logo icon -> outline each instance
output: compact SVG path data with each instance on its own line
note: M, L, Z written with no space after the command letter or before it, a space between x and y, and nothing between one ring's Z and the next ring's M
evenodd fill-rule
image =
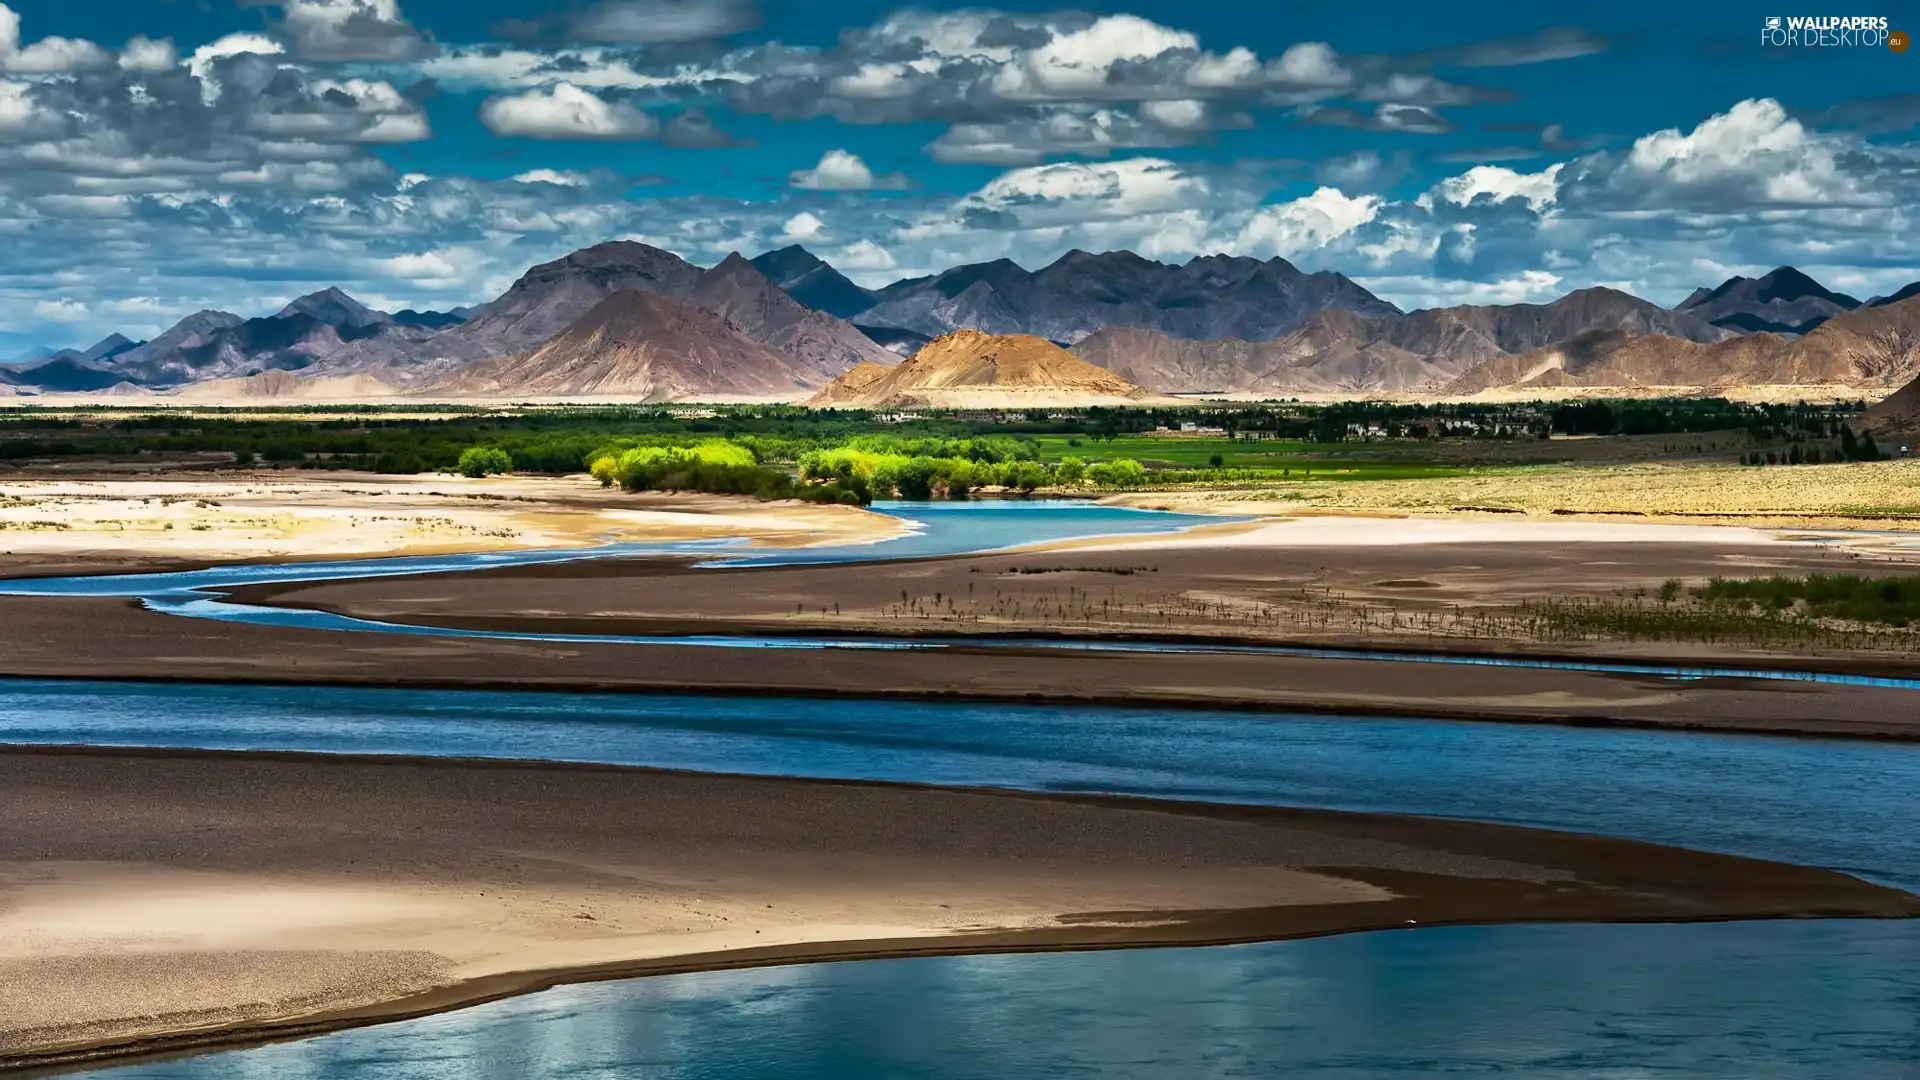
M1905 31L1894 31L1887 35L1887 47L1896 54L1906 52L1911 42L1909 34Z
M1782 19L1779 17L1767 17L1765 21L1765 29L1770 31L1781 29Z

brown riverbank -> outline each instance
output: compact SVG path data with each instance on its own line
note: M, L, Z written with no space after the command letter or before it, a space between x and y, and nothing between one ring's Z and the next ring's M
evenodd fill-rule
M542 764L261 754L14 748L0 755L0 1066L23 1067L260 1040L431 1012L567 981L704 968L885 955L1090 948L1251 941L1418 924L1830 916L1906 917L1920 914L1920 899L1837 873L1596 837L1397 816Z
M1444 523L1301 521L1254 526L1223 537L1134 538L1054 550L846 565L704 569L673 559L596 560L423 576L250 586L231 593L237 601L321 610L396 623L509 633L589 635L823 635L921 638L994 636L1308 646L1338 650L1689 664L1904 677L1920 675L1912 651L1766 646L1737 642L1510 638L1465 613L1538 601L1603 600L1656 593L1667 581L1825 572L1911 574L1916 552L1792 541L1750 530L1536 525L1524 531ZM521 661L494 668L501 684L730 692L962 697L1083 703L1197 705L1475 719L1622 724L1874 738L1920 738L1910 690L1732 679L1678 682L1653 676L1395 662L1349 657L1161 655L960 646L931 652L761 651L751 665L717 664L690 648L544 643L552 669ZM469 686L472 675L424 643L354 641L335 635L371 682L390 669L366 662L373 650L406 648L423 661L400 677ZM95 657L138 676L170 674L122 649L96 647ZM309 655L299 669L274 661L269 635L255 670L325 679ZM204 677L235 677L235 663L194 659ZM44 660L22 655L15 669L43 670Z
M1753 530L1536 525L1521 531L1482 524L1311 519L1210 527L1173 536L1091 540L1026 552L843 565L704 569L675 559L615 559L489 569L452 574L250 586L232 592L237 601L322 610L391 622L492 631L582 634L819 634L1074 637L1259 643L1470 654L1642 659L1907 675L1920 672L1908 642L1890 640L1879 650L1749 642L1600 639L1533 629L1513 613L1526 604L1648 603L1673 581L1689 586L1713 579L1818 573L1909 574L1920 568L1920 552L1801 542Z
M1327 712L1448 719L1595 724L1883 739L1920 739L1912 691L1878 687L1730 679L1686 680L1595 672L1222 653L1160 654L963 647L934 650L756 650L748 654L707 647L444 638L230 624L154 613L118 598L0 597L0 676L490 689L651 692L980 700L1034 703L1246 708L1270 712Z

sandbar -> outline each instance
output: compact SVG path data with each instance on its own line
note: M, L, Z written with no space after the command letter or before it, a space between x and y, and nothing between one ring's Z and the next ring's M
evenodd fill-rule
M587 478L412 476L258 470L212 474L117 475L102 473L0 480L0 572L12 576L153 570L238 561L278 561L590 547L602 544L743 538L774 545L865 543L897 535L903 529L896 520L848 506L775 503L694 494L634 493L604 489Z
M71 1064L300 1035L441 1010L567 981L832 958L1240 942L1415 925L1533 921L1674 921L1774 917L1912 917L1920 898L1831 871L1589 836L1416 817L519 762L71 748L0 749L0 1068Z

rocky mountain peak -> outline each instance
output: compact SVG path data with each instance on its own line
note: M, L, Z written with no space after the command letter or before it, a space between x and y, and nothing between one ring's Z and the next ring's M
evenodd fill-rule
M389 321L389 317L364 305L337 287L330 287L295 299L279 311L273 318L284 319L304 315L325 324L344 330L359 330Z
M1805 334L1835 316L1861 307L1858 299L1832 291L1792 266L1781 266L1758 278L1734 276L1709 291L1697 290L1674 309L1742 333L1765 332L1793 335Z

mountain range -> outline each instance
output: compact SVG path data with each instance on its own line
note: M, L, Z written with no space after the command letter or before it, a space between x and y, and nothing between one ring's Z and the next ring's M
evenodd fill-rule
M1292 331L1320 311L1337 308L1365 315L1398 315L1399 310L1344 276L1331 271L1306 274L1283 259L1260 260L1224 255L1198 257L1176 267L1123 251L1094 254L1074 249L1040 270L1030 272L1007 259L958 267L936 275L901 280L878 290L863 290L802 248L792 247L761 256L755 263L797 299L866 327L881 327L934 337L958 329L976 329L991 334L1029 334L1069 345L1110 326L1143 327L1181 338L1265 340Z
M1827 319L1803 337L1761 331L1706 344L1657 335L1636 335L1619 330L1597 329L1528 352L1495 358L1468 370L1442 390L1448 396L1468 396L1495 390L1533 391L1571 387L1650 388L1654 387L1837 386L1884 393L1920 376L1920 296L1863 308Z
M1717 342L1736 333L1609 288L1578 290L1552 303L1426 309L1405 315L1369 316L1338 308L1320 311L1291 333L1266 341L1177 339L1152 330L1116 326L1102 330L1075 345L1075 352L1131 381L1163 392L1252 394L1405 392L1434 391L1477 364L1602 329L1636 336L1665 335L1693 342Z
M778 397L811 391L845 368L837 365L831 373L753 338L722 315L648 290L624 289L607 296L567 328L534 349L461 367L427 390L453 394L618 395L669 401L694 394L740 397Z
M40 351L0 370L0 385L18 393L197 389L196 393L298 394L320 387L377 387L386 393L800 397L855 369L871 378L958 329L1035 338L1061 346L1128 386L1156 393L1249 395L1475 393L1526 386L1718 386L1782 379L1873 388L1891 385L1910 364L1895 340L1920 312L1920 283L1862 304L1789 267L1700 289L1671 311L1617 290L1590 287L1545 304L1468 305L1403 312L1339 273L1306 273L1284 260L1206 255L1175 266L1124 252L1072 252L1034 272L1000 259L867 290L799 245L702 268L646 243L613 240L534 266L489 304L446 311L377 312L336 288L301 296L270 316L249 319L223 311L198 311L146 343L113 334L86 350Z

